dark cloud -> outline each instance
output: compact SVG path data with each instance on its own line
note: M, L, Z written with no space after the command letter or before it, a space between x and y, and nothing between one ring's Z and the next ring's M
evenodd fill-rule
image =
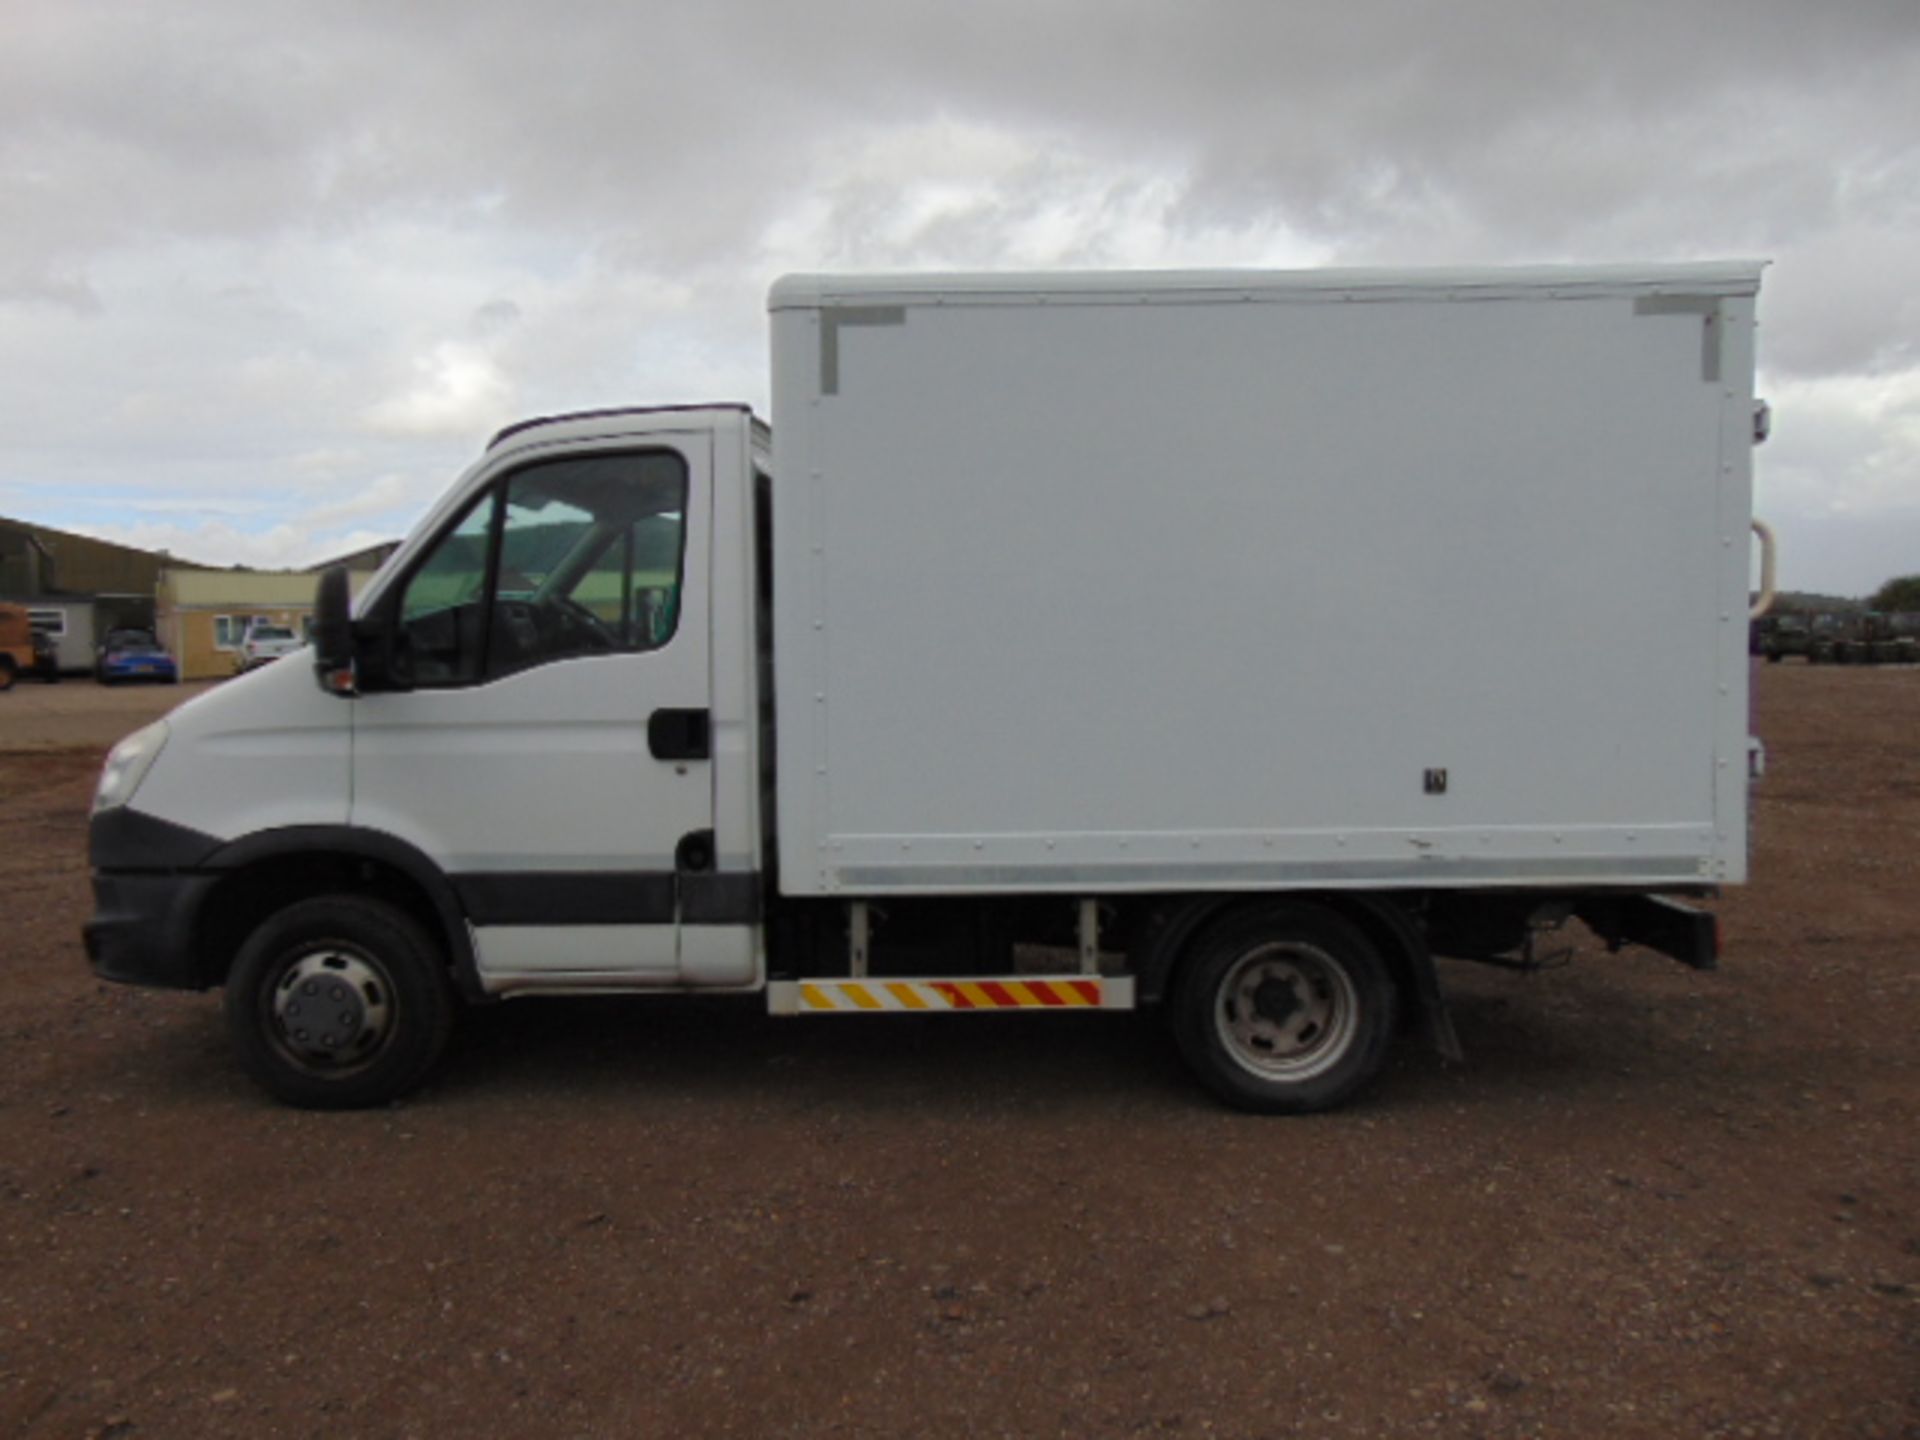
M780 267L1447 262L1758 254L1776 259L1763 301L1763 364L1784 382L1835 380L1821 403L1885 417L1845 387L1912 373L1920 291L1920 143L1909 115L1920 86L1920 8L1889 3L1353 3L1336 6L1142 0L821 0L809 6L206 1L190 6L14 5L0 52L0 359L0 494L55 465L94 484L154 443L232 455L297 499L301 474L287 457L366 441L383 475L443 475L498 408L721 393L763 400L760 297ZM1920 440L1896 436L1821 455L1838 493L1885 502L1889 473L1920 460Z

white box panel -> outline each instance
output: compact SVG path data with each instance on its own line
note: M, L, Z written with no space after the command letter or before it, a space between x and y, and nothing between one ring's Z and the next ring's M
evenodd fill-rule
M782 888L796 894L1583 883L1682 884L1742 879L1745 864L1746 580L1755 264L1633 270L790 279L774 289L776 665Z

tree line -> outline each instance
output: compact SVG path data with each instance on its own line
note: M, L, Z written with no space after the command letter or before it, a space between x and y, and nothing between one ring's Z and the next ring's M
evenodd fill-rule
M1920 574L1913 574L1888 580L1869 600L1868 607L1873 610L1883 612L1911 612L1920 611Z

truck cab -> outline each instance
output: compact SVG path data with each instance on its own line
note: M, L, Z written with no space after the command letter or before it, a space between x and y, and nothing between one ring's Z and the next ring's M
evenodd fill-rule
M384 907L421 932L410 938L450 954L450 982L474 1000L538 990L756 989L765 976L758 926L762 855L755 574L748 517L767 465L768 432L741 406L597 413L518 426L498 436L371 583L352 622L343 677L319 686L306 664L268 665L198 698L123 743L108 768L92 827L99 909L86 938L97 969L114 979L202 988L226 981L261 925L300 898L342 893ZM284 974L252 996L283 1061L313 1073L291 1085L296 1098L357 1094L333 1052L364 1051L372 1087L384 1090L393 1010L354 996L394 991L399 981L365 956L346 962L329 1030L285 1024Z

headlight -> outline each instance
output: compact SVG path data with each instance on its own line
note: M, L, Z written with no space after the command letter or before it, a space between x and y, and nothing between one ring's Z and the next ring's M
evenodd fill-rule
M168 725L162 719L132 733L117 743L108 754L97 789L93 807L95 813L124 805L129 802L160 753L168 737Z

